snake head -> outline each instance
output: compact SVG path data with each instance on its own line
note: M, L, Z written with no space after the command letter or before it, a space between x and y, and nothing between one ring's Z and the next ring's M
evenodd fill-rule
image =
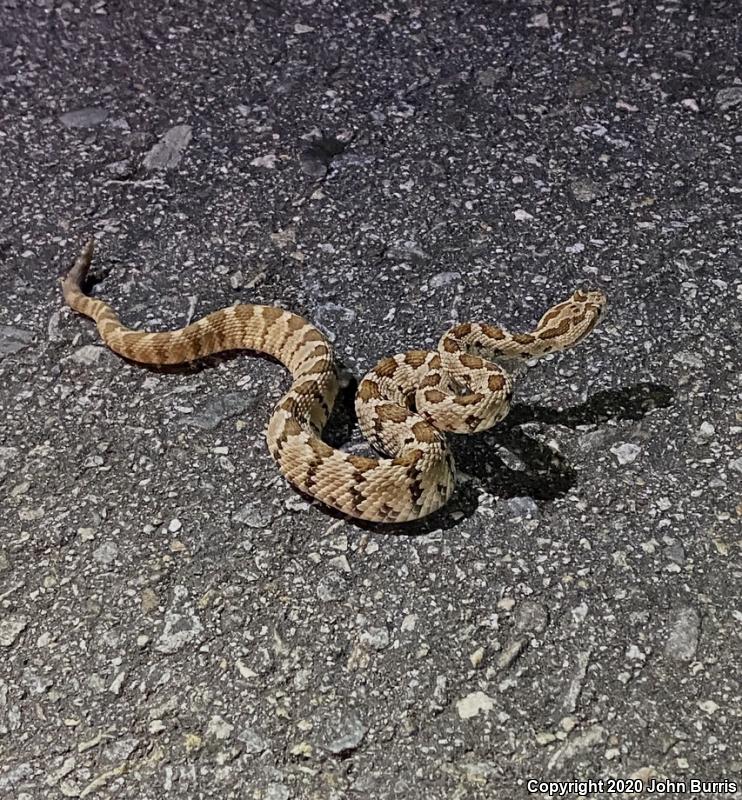
M543 316L536 327L535 333L538 338L549 341L552 345L551 350L562 349L572 346L581 340L591 332L599 320L606 303L606 296L599 290L577 290L566 300L548 310Z
M570 301L586 310L591 311L599 316L607 302L607 298L603 292L598 290L576 290L571 297Z
M597 324L607 303L607 299L604 293L598 290L576 290L567 302L568 312L575 330L576 337L572 343L578 342L590 333Z

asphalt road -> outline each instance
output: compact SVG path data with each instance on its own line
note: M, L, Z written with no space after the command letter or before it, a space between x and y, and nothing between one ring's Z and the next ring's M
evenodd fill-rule
M640 779L647 797L742 797L742 543L740 179L740 6L737 0L406 3L0 0L0 798L319 798L543 798L527 781ZM513 414L493 432L454 441L461 488L445 510L425 522L389 530L344 520L300 496L281 479L265 447L263 429L288 377L276 363L245 355L164 372L128 364L101 347L93 324L63 307L57 282L90 232L98 238L93 293L111 301L130 325L166 329L236 301L278 304L309 317L328 333L347 372L357 377L383 356L432 344L452 321L484 320L524 330L577 286L602 288L610 306L598 330L580 347L534 366L519 378ZM361 448L349 413L351 385L328 435L333 444ZM615 797L606 784L586 796Z

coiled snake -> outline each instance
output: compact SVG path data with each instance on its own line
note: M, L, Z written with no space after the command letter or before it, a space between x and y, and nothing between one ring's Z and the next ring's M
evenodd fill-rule
M298 489L345 514L366 520L389 523L409 521L424 517L444 505L454 490L455 470L444 432L473 433L488 429L508 415L513 387L512 378L493 359L532 359L573 346L590 333L600 317L606 299L600 291L576 291L567 300L549 309L530 333L515 333L484 323L460 323L443 334L435 351L414 350L381 360L359 383L355 404L361 430L372 446L387 457L373 458L346 453L323 442L320 435L333 406L338 389L331 344L319 330L300 316L276 307L244 304L220 309L177 331L143 332L127 328L108 304L84 294L83 285L92 259L94 242L90 239L61 283L65 300L71 308L94 319L103 342L116 353L135 362L150 364L181 364L226 350L247 349L270 355L290 370L294 382L272 412L267 429L268 448L284 476Z

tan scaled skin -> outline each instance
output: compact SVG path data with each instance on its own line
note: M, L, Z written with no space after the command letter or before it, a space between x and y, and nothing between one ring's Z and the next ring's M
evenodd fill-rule
M82 288L93 256L94 241L88 240L67 276L61 281L64 299L71 308L95 320L103 342L122 357L145 364L182 364L222 351L245 349L273 356L291 371L293 383L271 414L267 432L268 447L282 474L301 491L349 516L374 522L395 523L418 520L445 505L456 484L453 460L443 432L473 433L489 428L508 415L513 386L511 377L494 359L532 359L576 345L595 327L605 304L605 296L599 291L576 291L567 300L549 309L530 333L514 333L485 323L463 323L445 332L435 351L412 351L384 359L361 380L355 400L360 427L373 446L388 457L374 458L352 455L331 447L321 440L321 431L332 409L338 389L332 349L325 336L305 319L274 306L240 305L220 309L179 330L164 332L139 332L125 327L109 304L86 295Z

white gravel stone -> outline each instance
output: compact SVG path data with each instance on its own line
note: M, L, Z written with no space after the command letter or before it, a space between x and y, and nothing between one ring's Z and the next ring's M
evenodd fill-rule
M346 754L358 748L368 731L368 726L353 712L332 721L327 727L327 736L320 734L316 741L318 746L336 755Z
M694 607L684 607L673 610L670 615L668 635L664 650L667 657L677 661L689 661L694 658L698 644L700 625L700 616Z
M101 107L94 106L63 113L59 118L62 124L68 128L79 128L92 127L98 125L106 120L108 116L107 110Z
M156 170L168 170L177 167L182 159L184 152L191 140L192 132L191 125L179 125L171 128L163 135L159 142L154 145L144 158L143 163L144 168L149 171Z
M100 564L106 566L112 564L118 556L118 545L112 542L105 542L98 547L93 553L94 560Z
M29 346L34 338L34 333L23 329L9 326L0 326L0 359L4 356L13 354Z
M366 630L361 632L359 639L362 645L370 649L379 650L385 649L389 644L390 639L388 631L386 627L371 627Z
M531 497L526 496L522 497L512 497L507 501L508 519L537 518L539 515L539 509L537 504Z
M174 592L174 600L170 609L166 612L164 629L155 647L158 652L169 654L176 652L199 637L203 630L203 626L187 599L189 594L184 586L176 586Z
M253 502L247 504L233 514L231 519L234 523L257 529L263 529L269 526L274 517L274 512L271 508L260 502Z
M599 725L593 725L584 732L569 739L565 743L551 758L548 763L547 768L550 771L558 765L592 749L605 741L607 735L605 729Z
M346 573L351 573L351 568L347 558L345 555L339 555L334 557L328 561L328 566L338 571Z
M103 755L107 761L112 762L119 763L129 758L137 749L140 743L139 739L132 737L125 737L111 742L104 748Z
M695 353L687 351L681 351L673 356L673 360L686 366L701 369L704 367L704 361L702 357Z
M624 466L633 463L637 458L641 452L641 447L632 443L622 443L612 446L611 451L616 457L620 465Z
M514 639L508 643L499 655L497 659L497 665L499 669L504 669L511 665L520 654L525 646L525 640L521 639Z
M11 615L0 620L0 646L5 647L10 647L15 641L20 634L28 626L28 618L20 615Z
M456 702L457 713L461 719L469 719L479 715L489 713L495 706L495 700L480 690L467 695Z
M717 105L723 111L728 110L742 103L742 86L732 86L719 89L715 96L715 101Z
M234 726L227 722L224 718L219 715L215 715L210 718L207 729L207 735L208 735L218 740L225 740L229 738L234 730Z
M117 696L120 695L126 676L126 672L121 670L116 676L110 685L108 689L109 692Z
M276 782L268 784L263 795L264 800L289 800L290 796L290 792L287 786Z
M429 282L430 289L435 289L443 287L450 284L455 283L461 279L461 273L457 271L450 271L446 272L442 272L438 273L431 278Z
M407 614L404 618L401 624L401 631L406 632L415 630L417 624L418 618L418 614Z
M520 603L515 614L515 628L517 632L522 633L528 631L535 633L542 633L546 628L548 621L548 612L544 606L531 600L525 600Z
M250 164L253 166L266 169L275 169L278 158L275 153L270 153L262 156L259 156L251 160Z
M237 735L237 739L243 744L245 753L251 755L256 755L261 753L268 749L269 744L267 740L251 727L246 727Z
M106 348L96 345L85 345L77 349L69 358L70 361L86 366L92 366L98 364L109 352Z

